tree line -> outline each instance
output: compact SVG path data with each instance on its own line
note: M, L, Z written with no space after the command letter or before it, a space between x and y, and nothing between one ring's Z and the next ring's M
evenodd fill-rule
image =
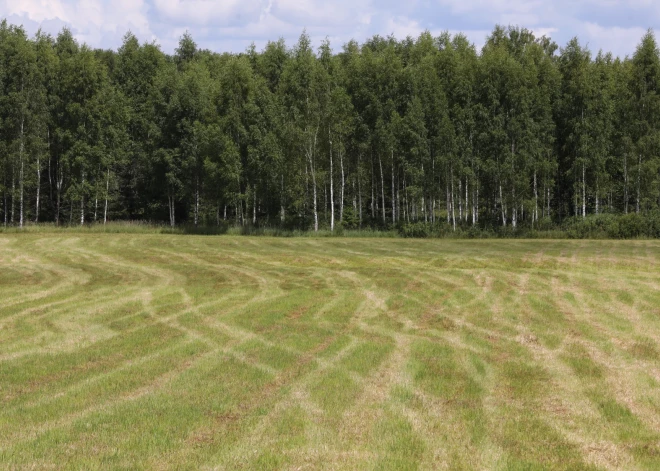
M123 219L200 225L249 224L305 229L345 227L388 227L419 222L457 227L535 227L603 213L648 213L660 207L660 55L652 30L645 34L632 57L619 58L603 52L594 55L575 38L562 48L547 37L538 38L526 28L496 26L480 51L462 35L422 33L417 39L374 36L361 44L351 41L334 51L327 40L316 51L305 32L291 49L281 40L237 54L201 50L186 32L173 55L165 54L156 43L141 43L129 32L118 51L94 49L77 42L67 28L54 37L40 32L30 38L22 27L0 23L0 216L4 224L22 226L29 223L83 224Z

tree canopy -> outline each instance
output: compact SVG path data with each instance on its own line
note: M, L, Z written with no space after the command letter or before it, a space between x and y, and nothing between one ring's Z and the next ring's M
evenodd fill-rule
M269 42L261 53L253 46L240 55L202 50L186 32L172 56L128 33L117 51L95 50L77 42L67 28L55 37L40 32L30 39L23 28L2 22L0 26L0 211L5 226L50 221L60 224L81 224L123 219L192 224L258 224L315 230L324 227L388 227L421 221L432 224L485 227L546 225L602 213L645 213L660 209L660 54L653 31L646 32L633 56L619 59L604 51L593 54L575 38L561 49L548 37L537 37L525 28L496 26L480 51L462 35L422 33L418 38L373 37L361 44L353 40L339 48L325 40L317 50L305 32L291 48L282 40Z

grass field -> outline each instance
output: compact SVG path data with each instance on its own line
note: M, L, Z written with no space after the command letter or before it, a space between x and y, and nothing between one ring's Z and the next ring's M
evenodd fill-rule
M136 234L53 233L0 234L0 469L526 469L660 469L660 241L474 241L216 237Z

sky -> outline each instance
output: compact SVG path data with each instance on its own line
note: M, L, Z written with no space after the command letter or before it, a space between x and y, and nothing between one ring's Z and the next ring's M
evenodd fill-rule
M0 0L0 15L13 24L21 24L31 35L40 29L55 35L65 26L69 27L77 39L93 47L118 49L125 33L130 30L142 41L155 41L168 53L173 52L181 35L189 30L199 47L219 52L242 52L253 42L261 50L269 40L285 39L291 46L305 29L317 46L325 38L329 39L334 50L339 50L351 38L361 42L375 34L386 36L392 34L400 39L410 36L416 37L426 29L436 36L444 31L464 33L478 48L483 45L486 37L496 24L524 26L538 35L549 35L562 47L575 35L594 52L602 49L621 57L632 55L640 39L648 28L660 29L660 0Z

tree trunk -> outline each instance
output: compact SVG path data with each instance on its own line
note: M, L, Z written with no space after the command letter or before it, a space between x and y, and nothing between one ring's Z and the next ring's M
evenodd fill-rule
M534 186L534 191L535 205L534 214L532 220L534 222L538 221L538 201L537 180L537 173L535 169L534 171L534 178L533 182Z
M462 189L462 180L463 179L459 178L458 187L458 193L459 213L459 221L463 221L463 210Z
M400 182L400 178L397 174L396 196L397 206L396 204L397 222L401 222L402 203L401 199Z
M48 173L49 203L52 204L53 202L53 190L51 161L52 161L51 155L50 140L50 129L51 128L47 127L47 145L48 167Z
M403 207L404 215L404 219L408 224L410 221L409 200L407 184L406 179L406 174L404 169L403 176L403 180L404 200Z
M306 151L309 163L312 180L313 192L313 200L314 222L314 228L315 232L318 232L319 226L318 213L317 190L317 186L315 169L314 164L314 156L315 152L318 133L318 126L317 124L312 140L308 144Z
M431 220L432 224L435 224L436 220L435 212L436 196L434 192L435 190L435 158L434 153L432 148L429 149L430 152L432 165L431 168L432 169L431 176L431 185L430 189L431 205Z
M104 215L104 225L106 225L107 221L108 208L109 190L109 183L110 171L109 167L108 167L106 175L106 190L105 194Z
M515 203L515 192L514 193L513 191L512 198L514 202L512 206L512 227L515 228L517 227L517 207Z
M503 227L506 227L507 221L505 204L503 198L502 185L500 180L499 187L499 194L500 198L501 210L502 219Z
M335 218L334 194L333 173L333 166L332 145L332 141L333 140L329 139L329 146L330 180L330 198L331 214L330 221L331 231L334 232Z
M257 219L257 186L255 183L254 187L253 200L253 222L252 220L253 225L256 225Z
M387 223L386 222L386 205L385 201L384 182L384 176L382 164L382 160L379 152L379 161L381 180L381 185L382 207L382 216L383 224Z
M640 202L641 196L640 197L641 190L641 174L642 156L640 152L639 156L638 163L637 188L636 189L636 213L640 214Z
M392 201L392 224L395 225L396 223L396 212L397 214L396 207L395 189L394 168L394 157L393 150L392 148L391 155L392 160L391 175L391 183L392 191L391 195Z
M473 215L473 225L477 223L479 219L479 188L480 187L476 186L475 199L475 212Z
M7 191L6 178L6 174L4 178L3 177L4 183L3 193L4 205L4 212L3 216L4 220L4 227L7 227L8 221L8 206Z
M422 211L424 214L425 223L428 223L428 212L427 207L426 200L424 196L422 196L421 201L421 205Z
M282 223L284 223L285 219L285 214L284 193L284 175L282 172L281 177L281 188L280 203L281 209L280 218ZM226 213L225 215L225 220L226 218Z
M58 163L57 173L56 180L57 200L56 207L56 215L55 217L56 225L59 226L60 217L61 199L61 192L63 184L64 176L63 178L63 173L60 167L60 164Z
M318 214L317 201L317 190L315 174L313 170L312 171L313 194L313 200L314 222L314 228L315 232L318 232L319 228Z
M450 175L451 177L451 200L452 214L452 218L453 230L456 231L456 222L455 207L454 188L453 167L451 167Z
M583 162L582 167L582 215L583 219L586 218L586 176L585 165Z
M340 148L339 154L340 158L341 178L341 183L340 206L340 222L343 222L344 207L345 189L345 174L343 162L343 154L341 146ZM353 194L354 192L354 186L353 188Z
M82 175L81 193L80 204L80 222L81 226L84 225L85 219L85 207L84 194L85 178L85 174L83 170Z
M171 228L175 228L175 218L174 201L174 197L170 194L169 196L168 194L168 199L169 215Z
M595 203L595 214L598 215L599 213L599 186L598 177L596 177L596 184Z
M627 214L628 212L629 199L628 188L628 176L627 157L627 153L624 153L624 213Z
M194 218L194 223L195 227L198 227L199 217L199 177L197 174L195 180L195 197Z
M358 166L356 174L356 176L358 183L358 191L359 213L359 223L360 229L362 226L362 202L361 183L360 172L361 154L358 154Z
M22 229L24 222L24 162L22 158L22 152L21 154L21 160L20 164L21 166L19 176L19 184L20 198L19 202L20 208L20 214L19 225Z
M15 219L15 202L16 196L15 181L16 180L15 175L15 169L13 163L12 165L12 182L11 201L12 199L11 206L11 213L10 222L13 226Z
M371 209L371 218L375 220L375 215L374 202L375 198L374 185L374 171L373 158L373 154L372 152L371 165L371 199L370 203Z
M99 190L98 185L100 170L100 163L99 166L95 179L95 194L94 215L94 221L96 224L97 220L98 202L98 192Z
M450 224L451 220L451 205L450 192L449 179L447 179L446 184L446 200L447 224Z
M24 119L23 115L21 119L20 132L20 143L19 156L20 162L19 185L20 199L19 206L19 227L23 228L24 220Z
M465 215L464 220L467 224L468 218L468 212L469 204L468 206L469 198L469 193L468 188L469 186L468 181L469 181L467 177L466 176L465 187Z
M41 178L41 173L40 158L37 153L37 181L36 196L35 219L35 223L39 223L40 201Z

